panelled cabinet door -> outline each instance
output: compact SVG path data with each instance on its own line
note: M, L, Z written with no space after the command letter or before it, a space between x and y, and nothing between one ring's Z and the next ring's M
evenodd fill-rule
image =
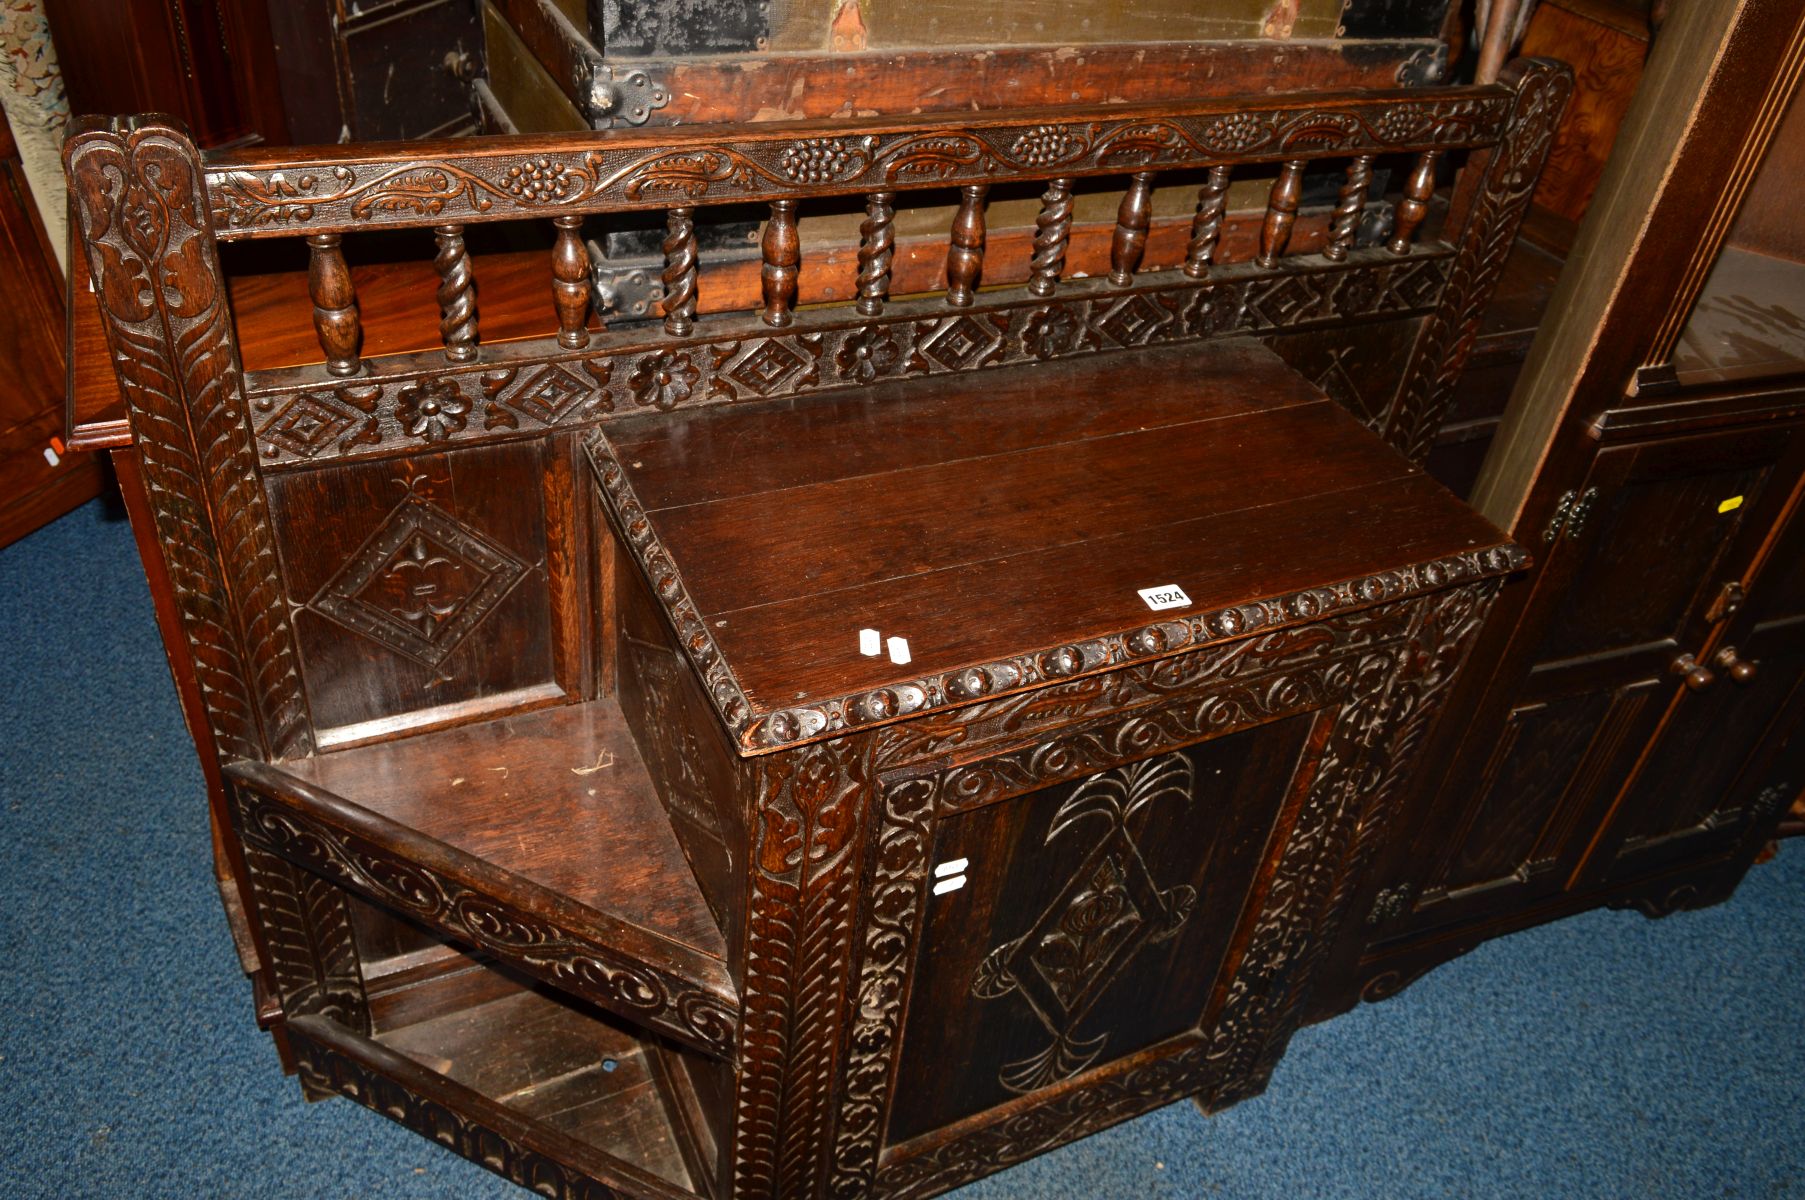
M1218 973L1290 775L1297 766L1312 717L1302 715L1101 771L1081 780L943 813L934 823L931 858L939 879L925 906L889 1130L891 1143L907 1142L1020 1096L1031 1095L1197 1027L1201 999Z
M1467 746L1440 790L1450 816L1427 830L1419 848L1436 862L1415 896L1413 911L1387 929L1391 937L1470 920L1560 893L1586 872L1595 834L1674 704L1690 706L1684 655L1697 662L1724 616L1713 609L1727 582L1739 580L1786 510L1805 447L1798 425L1624 444L1601 449L1584 484L1569 494L1537 547L1546 563L1529 610L1544 613L1529 636L1540 637L1527 675L1501 679L1481 712L1510 703L1495 744ZM1650 803L1647 826L1690 827L1695 814L1656 815L1662 805ZM1763 728L1777 699L1761 688L1740 690L1749 707L1764 706Z
M1331 938L1364 857L1372 807L1390 789L1397 741L1424 711L1425 654L1397 643L1411 612L1397 606L1360 615L1340 631L1309 627L1274 635L1274 646L1301 653L1308 666L1278 674L1255 672L1183 698L1184 659L1163 663L1139 685L1164 703L1099 723L1069 724L1080 691L1130 690L1126 681L1091 681L997 701L969 726L900 728L894 739L914 743L878 780L854 1010L835 1151L836 1195L929 1195L1187 1094L1216 1106L1259 1091L1299 1018L1310 964ZM1484 602L1447 605L1469 629ZM1027 730L1063 720L1065 729L1032 737ZM1247 648L1220 650L1227 663Z
M1618 801L1598 859L1598 870L1611 884L1731 852L1748 834L1758 835L1805 786L1800 770L1805 741L1796 731L1789 742L1779 731L1798 726L1805 703L1805 523L1796 513L1804 483L1795 464L1789 482L1790 495L1770 494L1764 507L1771 509L1785 499L1788 519L1777 531L1757 523L1740 541L1734 563L1715 584L1710 601L1717 622L1710 641L1697 656L1710 678L1698 677L1699 689L1684 689L1671 708L1643 764Z

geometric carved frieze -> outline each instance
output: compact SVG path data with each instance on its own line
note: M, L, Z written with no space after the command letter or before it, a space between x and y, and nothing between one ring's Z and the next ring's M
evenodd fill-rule
M1433 308L1449 267L1446 250L1425 245L1400 258L1382 250L1357 250L1339 265L1317 257L1267 270L1252 263L1226 264L1197 281L1179 271L1147 272L1127 291L1090 278L1064 281L1053 298L1034 297L1023 290L984 293L968 312L949 312L942 300L895 300L871 318L842 309L804 310L787 330L773 330L754 318L710 317L683 340L641 328L601 332L581 351L513 343L468 366L421 365L411 356L369 360L358 385L327 383L315 367L253 373L249 386L257 418L256 434L266 469L526 435L535 429L596 425L609 414L775 398L921 375L940 375L1164 344L1306 329L1364 315L1400 316Z
M481 534L418 497L409 496L309 603L310 607L387 648L434 668L441 663L511 590L527 570L527 565Z

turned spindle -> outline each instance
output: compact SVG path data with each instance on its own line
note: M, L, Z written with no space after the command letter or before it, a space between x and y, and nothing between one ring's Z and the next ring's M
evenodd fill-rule
M960 204L952 225L947 262L947 303L957 307L969 306L973 301L975 287L981 273L985 235L984 200L988 190L987 185L975 184L962 187Z
M1220 235L1225 210L1230 169L1226 164L1211 167L1207 182L1200 188L1198 206L1191 227L1184 268L1185 275L1194 278L1204 278L1213 259Z
M579 233L582 217L568 215L552 218L558 231L552 254L553 298L559 326L558 339L560 346L569 349L581 348L589 342L587 323L591 300L590 260Z
M1050 179L1037 215L1028 289L1035 296L1048 297L1053 295L1063 270L1073 213L1072 179Z
M800 257L800 244L796 221L797 202L793 200L776 200L770 204L771 215L762 240L763 265L761 272L763 299L763 321L774 327L788 326L793 319L793 308L797 298Z
M1110 283L1119 286L1129 285L1143 257L1151 221L1151 193L1154 174L1149 171L1134 174L1119 206L1116 228L1112 239Z
M314 322L319 342L325 354L329 373L341 377L354 375L362 368L359 354L361 327L355 294L347 264L343 256L340 234L318 234L307 237L310 253L308 279Z
M872 316L880 314L888 296L894 248L894 192L876 192L867 197L867 214L860 228L861 244L858 252L857 311L864 315Z
M1427 214L1429 201L1433 193L1438 153L1431 151L1419 155L1404 188L1404 194L1397 207L1395 231L1388 248L1395 254L1404 254L1410 250L1416 232Z
M697 266L697 247L692 207L676 207L667 211L667 234L662 245L666 263L662 276L664 287L664 329L673 336L686 337L693 329L696 310Z
M1371 181L1372 156L1358 156L1350 164L1332 219L1330 237L1323 250L1324 257L1335 262L1344 261L1353 246Z
M1291 160L1284 163L1270 193L1268 210L1262 227L1259 252L1256 259L1257 264L1264 268L1271 268L1284 252L1295 222L1305 164L1303 160Z
M455 362L471 362L477 355L477 324L474 282L468 254L463 241L463 225L450 224L434 227L438 249L435 264L441 280L437 293L441 316L441 333L447 359Z

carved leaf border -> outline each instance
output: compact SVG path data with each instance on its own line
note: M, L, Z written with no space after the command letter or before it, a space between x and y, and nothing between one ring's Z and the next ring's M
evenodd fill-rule
M756 131L732 139L665 129L532 143L525 139L450 156L369 162L328 157L264 163L217 157L205 175L212 223L221 240L320 230L510 218L546 212L595 212L806 197L870 190L1042 178L1051 169L1072 176L1265 160L1287 156L1417 151L1492 144L1504 130L1512 97L1500 87L1478 87L1429 93L1407 90L1333 104L1270 99L1112 112L1049 113L1034 120L947 124L943 115L888 129L829 124L799 135Z

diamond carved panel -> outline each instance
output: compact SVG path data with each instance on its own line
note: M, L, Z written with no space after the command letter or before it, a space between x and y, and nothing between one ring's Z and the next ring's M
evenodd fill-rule
M363 415L340 404L328 395L304 392L296 396L261 430L264 439L298 456L310 458L341 434L350 429Z
M1090 853L1026 933L993 949L981 963L970 987L974 997L995 1000L1018 992L1053 1039L1045 1049L1025 1059L1005 1064L998 1082L1014 1093L1030 1092L1074 1076L1095 1060L1109 1039L1106 1033L1085 1039L1077 1029L1092 1006L1144 945L1173 937L1189 917L1197 899L1195 889L1183 884L1161 889L1129 830L1129 818L1162 798L1188 804L1194 797L1194 769L1182 751L1105 771L1086 780L1058 809L1046 841L1068 834L1095 838Z
M527 565L503 548L419 497L411 496L395 510L309 604L311 608L388 649L435 668L479 625L526 573Z
M519 411L546 425L553 425L581 398L589 393L591 385L559 366L553 364L547 366L517 393L509 403Z

